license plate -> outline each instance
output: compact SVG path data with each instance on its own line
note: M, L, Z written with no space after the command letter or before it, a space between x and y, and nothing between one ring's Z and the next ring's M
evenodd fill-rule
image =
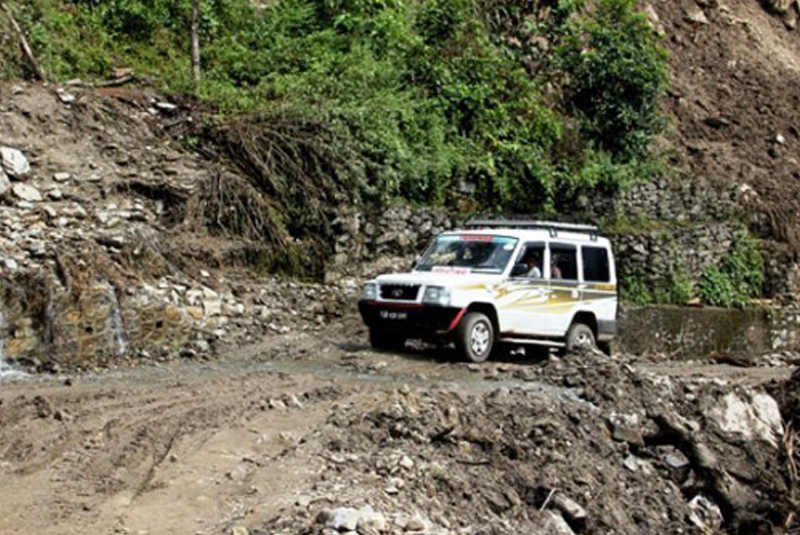
M407 320L407 312L399 312L383 310L379 312L382 319L395 320Z

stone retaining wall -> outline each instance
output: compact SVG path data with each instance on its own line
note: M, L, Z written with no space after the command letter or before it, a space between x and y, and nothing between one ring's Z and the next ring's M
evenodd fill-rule
M752 357L773 351L791 351L800 349L800 313L795 310L784 310L772 308L726 309L708 307L698 308L671 306L622 306L619 315L619 337L616 343L619 350L633 354L657 354L676 359L702 359L714 354L737 354Z

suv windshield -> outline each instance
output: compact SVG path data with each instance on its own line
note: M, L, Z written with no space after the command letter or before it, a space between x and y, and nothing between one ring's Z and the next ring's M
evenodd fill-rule
M475 271L501 273L505 268L518 242L516 238L502 236L461 234L440 236L435 239L417 265L415 269L419 271L434 271L438 269L458 268Z

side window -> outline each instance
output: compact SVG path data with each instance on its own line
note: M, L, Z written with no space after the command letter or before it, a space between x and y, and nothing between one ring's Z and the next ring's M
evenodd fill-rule
M574 246L551 244L550 247L550 275L552 280L578 280L577 259L577 250Z
M592 247L582 246L583 268L583 280L587 282L610 282L610 271L608 250L600 247Z
M544 268L545 248L544 244L525 244L516 266L520 266L518 276L523 278L536 279L544 278ZM524 270L520 267L524 266Z

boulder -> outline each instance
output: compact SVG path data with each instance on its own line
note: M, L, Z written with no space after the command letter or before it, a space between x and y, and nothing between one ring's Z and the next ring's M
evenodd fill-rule
M720 402L709 410L708 417L718 425L723 432L734 434L738 434L749 440L759 439L777 448L781 441L783 434L782 420L779 407L775 399L766 394L760 393L748 396L731 392L724 397Z
M19 150L7 147L0 147L0 158L3 168L8 175L13 178L21 178L25 175L30 172L30 166L28 161L23 154Z
M23 201L34 202L39 202L43 199L40 191L36 188L27 184L21 183L15 183L12 187L12 191L16 197Z
M357 529L359 520L361 516L361 512L355 508L345 507L341 507L332 511L332 518L327 523L328 527L331 527L339 531L354 531Z

